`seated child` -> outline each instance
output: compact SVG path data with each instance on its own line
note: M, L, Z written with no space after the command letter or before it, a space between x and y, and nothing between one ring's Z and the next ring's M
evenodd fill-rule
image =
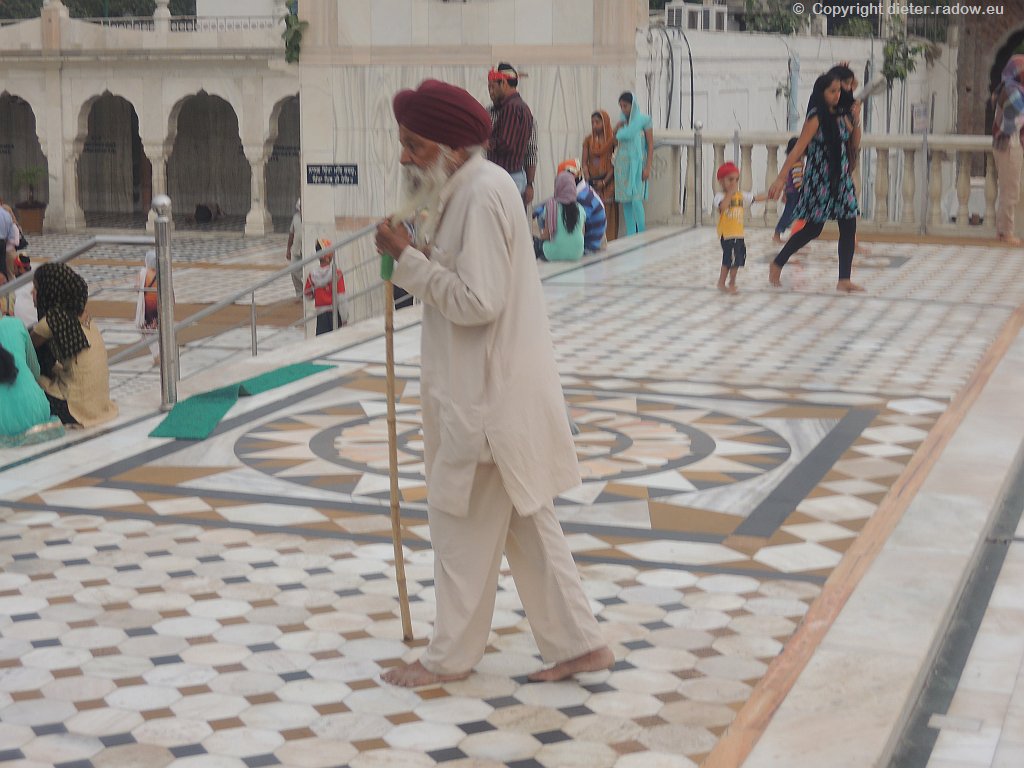
M540 237L534 237L535 258L545 261L578 261L583 257L584 248L585 210L577 201L575 180L571 173L564 171L556 175L554 196L545 201L542 214L538 218Z
M585 213L584 248L586 252L595 252L601 249L607 226L607 216L604 203L594 189L583 177L580 161L576 159L569 159L558 165L558 174L567 171L572 174L576 182L577 202L582 205Z
M746 207L752 203L767 200L767 193L756 195L739 191L739 170L733 162L727 162L718 168L716 176L721 185L723 191L715 196L714 204L719 214L719 218L717 230L723 250L723 258L719 281L717 285L718 289L735 293L738 268L745 266L746 250L744 236L744 212ZM727 276L729 281L727 286L726 280Z

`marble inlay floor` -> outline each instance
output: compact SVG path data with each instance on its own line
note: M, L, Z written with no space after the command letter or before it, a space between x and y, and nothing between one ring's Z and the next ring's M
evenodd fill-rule
M875 244L854 277L869 288L866 296L835 296L833 244L817 244L786 270L782 292L765 289L767 234L750 237L751 257L735 297L714 291L720 255L712 232L673 238L545 281L552 329L584 482L555 501L592 605L617 659L614 670L559 684L527 684L524 675L542 665L509 572L504 569L487 654L469 680L412 692L382 685L380 671L420 653L433 618L434 595L419 430L418 325L397 333L402 521L416 642L402 644L390 538L382 341L375 339L312 356L337 370L255 398L229 415L211 439L197 444L144 438L128 458L92 456L71 479L41 484L0 506L0 759L24 766L393 766L653 768L699 765L798 626L823 585L1024 296L1024 258L989 249Z

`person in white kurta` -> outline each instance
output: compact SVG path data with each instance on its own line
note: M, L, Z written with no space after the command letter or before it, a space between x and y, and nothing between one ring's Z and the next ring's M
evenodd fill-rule
M431 641L419 662L385 673L385 681L412 686L464 678L483 655L489 633L502 554L506 556L543 659L556 666L536 674L533 679L557 679L610 666L615 661L600 632L553 509L553 497L581 483L575 451L567 420L529 226L515 182L499 167L485 160L479 149L490 130L489 116L466 91L438 81L425 81L417 91L404 91L395 98L405 168L444 164L446 176L436 205L439 222L428 246L415 247L405 226L384 222L378 229L377 248L397 259L392 281L423 301L421 390L429 526L434 550L437 612Z

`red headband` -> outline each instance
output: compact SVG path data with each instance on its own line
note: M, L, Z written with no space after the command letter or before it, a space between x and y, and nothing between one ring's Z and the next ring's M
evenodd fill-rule
M491 69L488 74L488 82L501 81L519 77L514 72Z

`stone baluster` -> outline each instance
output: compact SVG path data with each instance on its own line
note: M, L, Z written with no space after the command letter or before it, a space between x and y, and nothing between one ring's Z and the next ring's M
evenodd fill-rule
M970 217L969 208L969 201L971 189L970 172L970 154L963 149L957 152L958 166L958 173L956 186L958 203L957 228L965 231L969 226Z
M932 150L930 162L928 197L928 206L929 226L933 228L942 226L948 222L943 221L941 207L942 179L942 163L945 153L941 150Z
M889 190L889 151L886 147L876 149L875 211L875 223L880 226L889 222L889 208L888 204Z
M740 188L743 192L752 192L752 181L753 175L751 170L752 162L752 144L741 144L741 151ZM744 219L749 222L751 215L751 211L750 207L744 207Z
M997 194L996 175L994 160L994 155L990 152L986 152L985 185L985 202L984 221L987 226L994 227L995 223L995 203Z
M915 224L916 216L914 202L916 189L915 166L915 148L903 149L902 212L901 222L905 224Z
M693 221L695 225L700 223L699 212L695 210L696 203L696 190L695 186L696 176L696 149L692 142L686 148L687 152L686 171L684 186L684 197L686 204L686 209L687 219Z
M272 220L266 205L266 168L269 158L269 153L263 146L258 147L245 147L245 155L251 166L251 206L246 218L244 233L248 236L255 235L265 235L272 232Z
M767 158L764 189L766 193L768 189L778 176L779 169L778 162L778 145L772 144L766 146L767 154ZM778 210L776 200L767 200L765 204L766 216L773 221L777 218Z
M710 205L713 200L715 195L721 191L721 187L717 179L717 170L725 161L725 144L713 143L714 155L714 163L711 169L711 183L707 188L711 192L705 195L705 203ZM706 221L717 225L718 217L717 211L711 211L710 208L705 211Z

